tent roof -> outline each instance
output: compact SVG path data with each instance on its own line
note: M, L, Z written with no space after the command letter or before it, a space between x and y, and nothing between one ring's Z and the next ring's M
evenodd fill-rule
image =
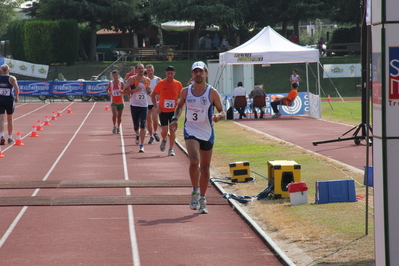
M275 31L269 26L268 26L247 42L233 49L223 53L220 53L219 58L220 64L275 64L294 63L317 62L319 61L319 51L316 49L303 47L293 43L282 36Z

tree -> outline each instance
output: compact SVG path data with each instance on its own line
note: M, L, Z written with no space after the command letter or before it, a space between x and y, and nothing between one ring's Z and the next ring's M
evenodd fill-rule
M112 23L116 24L117 22L130 17L135 14L135 8L140 0L115 0L111 1L107 0L40 0L40 7L37 11L38 16L42 18L55 20L62 19L75 19L80 23L87 22L90 30L90 41L89 54L88 56L90 61L94 61L96 53L96 34L98 27L105 28L110 28Z
M14 1L10 0L0 0L0 37L4 34L8 24L14 17L16 13L16 8L20 6L24 1L22 0L18 0Z
M192 46L192 50L197 50L200 31L205 29L208 26L226 24L230 24L240 19L243 13L242 11L246 6L245 1L235 0L217 0L211 1L189 0L149 0L149 5L153 14L158 22L164 22L172 20L187 21L193 21L195 22Z

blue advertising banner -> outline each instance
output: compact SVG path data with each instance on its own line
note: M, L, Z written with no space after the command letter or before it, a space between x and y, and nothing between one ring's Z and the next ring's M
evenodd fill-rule
M4 57L0 57L0 65L3 65L4 63Z
M21 96L39 96L43 95L48 96L53 95L51 91L52 91L52 86L53 82L51 81L40 82L32 81L18 81L18 84Z
M298 92L298 96L290 107L286 106L279 106L279 109L282 115L309 115L310 111L309 94L306 92ZM274 114L270 104L275 98L285 96L289 93L277 93L279 94L266 95L266 103L265 112L264 116L271 116ZM225 106L225 110L228 110L233 104L231 100L231 94L222 94L221 97L222 102ZM248 98L247 101L247 106L245 110L245 113L250 116L253 114L251 107L252 99ZM239 115L238 112L234 108L234 117L238 119Z
M84 82L85 84L85 89L83 93L83 95L88 96L106 96L107 94L105 91L105 90L109 83L109 81L92 81L90 82Z
M79 96L85 95L86 96L104 96L108 94L105 91L105 90L109 82L97 81L57 81L18 81L21 96L64 96L68 95Z
M54 81L53 84L52 91L53 95L61 96L70 95L77 96L82 95L82 94L84 90L84 84L85 83L76 81L77 82L71 81Z

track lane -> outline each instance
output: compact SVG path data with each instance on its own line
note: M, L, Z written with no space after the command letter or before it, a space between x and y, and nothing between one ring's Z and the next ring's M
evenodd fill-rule
M251 265L282 265L228 205L209 205L210 215L199 215L189 209L187 205L176 205L148 206L144 205L126 206L97 206L29 207L5 243L0 249L0 260L15 265L69 265L74 264L119 265L235 265L239 262ZM123 138L121 143L120 136L111 134L110 112L105 112L98 102L93 111L54 168L48 176L48 180L119 180L127 178L133 180L188 180L188 158L175 147L176 157L170 157L159 151L159 143L145 146L146 154L138 154L138 146L134 144L134 136L129 112L125 110L123 120ZM22 147L14 147L5 153L8 163L15 165L11 158L14 154L25 161L28 166L23 169L15 167L6 180L42 180L78 128L78 124L88 112L91 103L73 105L73 114L65 114L46 129L39 138L25 138L26 145ZM36 195L125 195L129 193L136 195L186 195L190 193L191 188L177 188L91 189L41 189ZM5 193L25 193L31 189L23 190L0 190L1 196ZM7 209L10 215L22 208L5 207L0 210ZM215 189L209 188L209 195L220 196ZM0 231L2 223L11 219L0 217ZM137 245L131 241L137 234ZM41 174L29 175L37 170Z

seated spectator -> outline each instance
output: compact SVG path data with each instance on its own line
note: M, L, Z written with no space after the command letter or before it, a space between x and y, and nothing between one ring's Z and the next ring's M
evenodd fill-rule
M242 82L238 82L237 86L239 86L234 89L232 96L232 97L233 107L235 102L235 97L238 96L246 96L246 92L245 88L242 87ZM239 119L242 119L242 117L245 117L246 119L245 108L246 107L240 107L235 109L239 112Z
M262 87L261 88L260 84L256 83L255 86L254 90L251 91L248 97L253 99L253 101L250 105L250 106L253 111L255 119L257 119L258 118L256 109L254 105L255 96L261 96L266 97L266 94ZM260 119L262 119L264 115L265 109L265 107L261 107L260 110Z
M271 101L271 106L273 110L274 114L272 117L273 118L279 118L281 115L280 111L278 109L278 105L291 105L293 100L298 96L298 91L297 93L298 85L297 83L292 83L291 87L291 91L289 92L287 96L280 98L276 98L272 103Z

